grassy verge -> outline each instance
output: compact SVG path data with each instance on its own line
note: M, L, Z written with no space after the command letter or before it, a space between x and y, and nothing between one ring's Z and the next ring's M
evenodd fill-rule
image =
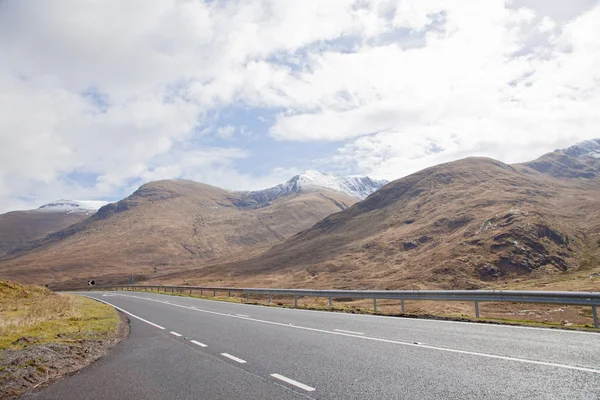
M362 314L386 316L412 318L445 320L483 323L551 328L570 330L587 330L597 332L597 330L590 325L582 324L574 324L566 326L559 322L548 321L544 322L524 319L494 318L478 318L467 316L463 314L442 314L420 313L407 312L405 313L394 313L379 311L375 312L372 308L362 307L358 305L350 305L337 303L333 308L327 305L309 304L300 304L296 307L292 304L286 304L280 301L274 299L272 303L251 299L247 303L244 298L234 297L222 297L202 296L195 294L181 293L159 292L147 290L136 290L135 292L151 293L179 297L199 298L200 299L266 306L267 307L292 308L319 311L325 311L358 314Z
M115 335L119 319L117 312L111 307L84 297L62 294L56 294L43 287L28 286L6 281L0 281L0 349L20 349L33 345L52 343L66 343L89 339L98 340L109 338Z

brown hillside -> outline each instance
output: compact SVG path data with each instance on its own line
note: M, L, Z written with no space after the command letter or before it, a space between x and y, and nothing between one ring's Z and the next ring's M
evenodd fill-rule
M166 180L146 184L128 198L101 208L94 216L48 236L23 248L0 262L0 275L4 278L28 282L47 283L56 286L66 283L81 286L89 278L95 278L100 284L115 280L124 281L130 274L150 276L155 266L160 274L199 265L209 260L252 249L280 241L312 225L326 216L353 204L357 199L343 194L323 189L295 193L270 201L261 202L248 198L248 194L232 192L196 182L180 180Z
M498 287L531 280L548 280L554 277L586 276L599 269L600 241L600 159L590 158L576 159L557 151L530 163L511 166L491 159L471 158L432 167L393 182L348 209L330 216L308 229L250 259L226 264L218 263L198 269L164 277L163 282L217 283L226 285L331 288L377 288L400 289L441 288L445 289Z
M74 223L81 221L89 216L85 213L70 212L47 212L36 210L29 210L27 211L15 211L0 215L0 256L11 252L19 248L36 239L40 239L51 233L62 229Z

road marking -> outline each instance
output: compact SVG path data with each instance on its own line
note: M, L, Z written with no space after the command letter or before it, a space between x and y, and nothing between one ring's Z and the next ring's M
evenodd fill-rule
M336 329L334 329L334 331L339 332L353 334L360 335L364 335L364 333L351 331Z
M237 357L231 355L227 353L221 353L221 355L237 362L242 364L246 363L246 361Z
M192 309L191 307L172 303L171 306L173 306L210 314L243 319L247 321L253 321L273 325L304 330L357 338L366 340L421 348L448 352L482 357L496 359L540 365L567 369L600 374L600 369L596 369L549 362L539 361L507 356L502 356L493 354L468 351L428 345L416 344L412 343L366 336L362 336L358 335L307 327L257 319L248 317L244 318L214 311L199 309ZM121 295L127 297L134 297L142 299L142 297Z
M241 314L235 314L235 315L240 317L249 318L249 316Z
M129 312L115 305L110 303L103 300L88 296L84 296L99 301L111 306L120 311L135 318L160 329L164 330L165 328L161 326L144 319Z
M171 334L178 337L181 337L182 335L176 332L172 331L170 331Z
M342 317L372 318L402 320L409 322L417 322L434 323L465 324L481 328L501 328L516 329L539 330L561 334L572 334L595 335L600 335L600 333L575 330L560 329L554 328L535 327L504 324L498 324L473 321L468 322L464 321L460 321L418 318L379 315L342 313L333 311L328 311L310 310L291 308L276 308L279 310L286 312L317 313L322 314L327 313ZM266 308L262 305L252 304L236 303L235 306ZM167 293L153 293L161 295L170 295ZM200 301L215 301L204 299L196 299ZM120 291L114 295L121 295L127 297L127 295L122 295Z
M316 389L312 387L299 382L281 375L277 374L271 374L271 376L275 378L283 381L300 388L306 391L313 391Z
M201 347L207 347L207 345L202 343L195 340L190 340L190 342L195 344Z

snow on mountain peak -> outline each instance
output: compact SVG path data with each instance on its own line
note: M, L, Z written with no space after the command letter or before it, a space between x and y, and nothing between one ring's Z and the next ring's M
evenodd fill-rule
M87 212L85 213L95 212L101 207L109 203L105 201L79 200L70 200L62 199L44 205L38 208L39 211L64 212Z
M288 181L284 186L291 186L291 188L306 189L313 187L325 188L340 192L361 199L365 198L389 182L374 180L368 177L346 176L342 176L311 170L307 170Z
M564 153L570 156L578 158L585 157L589 157L600 158L600 138L595 139L585 140L573 145L563 150Z
M356 198L363 199L384 185L389 182L381 180L374 180L368 177L363 177L341 176L311 170L307 170L300 174L293 177L288 181L275 187L256 192L252 192L255 197L258 196L270 199L304 190L314 190L320 188L328 189L343 193Z

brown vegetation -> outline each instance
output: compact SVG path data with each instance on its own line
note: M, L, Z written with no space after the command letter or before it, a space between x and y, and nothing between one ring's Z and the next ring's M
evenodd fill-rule
M553 153L531 163L511 166L491 159L471 158L436 166L390 183L360 203L324 219L311 228L248 259L230 263L215 263L200 268L163 277L160 281L252 286L330 288L429 289L433 288L454 289L541 287L549 289L567 287L571 290L597 290L597 279L588 277L600 271L600 178L589 171L600 171L600 159L570 160L562 154Z
M94 279L99 284L126 282L132 273L139 280L154 274L155 267L159 274L184 269L223 257L239 258L265 246L283 240L312 225L323 218L355 203L356 198L328 190L305 191L272 200L256 201L241 193L232 192L204 184L179 179L147 183L126 199L102 208L93 216L23 247L0 261L0 277L34 283L48 284L52 287L81 286L86 284L88 279Z

